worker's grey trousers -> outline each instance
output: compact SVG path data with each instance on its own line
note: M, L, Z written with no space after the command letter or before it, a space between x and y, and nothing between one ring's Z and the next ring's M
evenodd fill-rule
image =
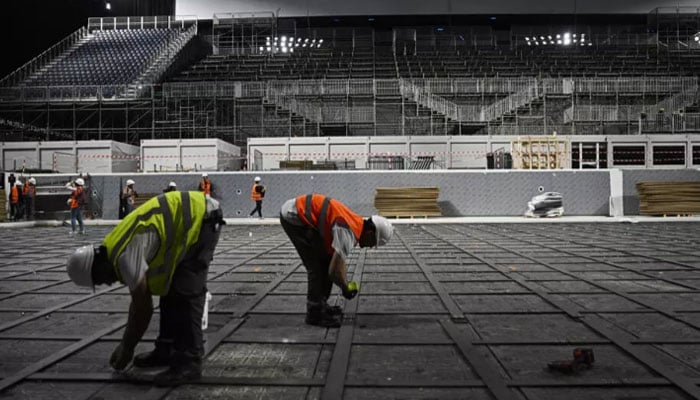
M160 298L160 331L156 343L156 351L162 354L170 354L171 367L179 367L189 364L201 365L201 359L204 353L201 323L207 289L206 285L208 268L213 258L214 251L219 239L220 232L217 224L204 222L197 243L188 251L184 258L176 268L168 294Z
M299 226L291 224L280 216L280 221L283 229L293 244L302 260L307 272L308 285L307 290L307 303L309 307L313 307L317 305L321 306L325 305L332 289L332 283L328 273L332 254L328 254L324 246L324 242L319 233L316 229L306 226Z

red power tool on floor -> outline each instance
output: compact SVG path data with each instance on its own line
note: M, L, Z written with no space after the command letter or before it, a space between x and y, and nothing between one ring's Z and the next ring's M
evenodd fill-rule
M573 350L573 360L567 360L553 361L547 364L550 370L561 372L567 374L574 374L583 369L587 369L591 368L595 360L594 357L593 350L589 348L577 348Z

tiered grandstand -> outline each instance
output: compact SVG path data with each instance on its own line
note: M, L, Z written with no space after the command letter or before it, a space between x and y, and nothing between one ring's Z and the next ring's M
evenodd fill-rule
M508 38L488 27L450 27L447 32L427 27L395 27L390 33L367 27L347 28L310 27L302 32L273 17L215 17L212 31L198 32L197 22L167 18L91 19L88 25L1 81L0 125L4 140L32 138L113 139L133 143L146 138L181 138L218 137L240 146L257 137L444 135L632 135L697 133L700 129L697 73L700 69L700 49L690 26L658 13L650 17L648 26L577 26L575 33L547 26L513 27Z

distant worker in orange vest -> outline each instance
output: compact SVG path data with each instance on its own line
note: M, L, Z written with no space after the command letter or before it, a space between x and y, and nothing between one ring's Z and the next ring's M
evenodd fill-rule
M86 233L84 228L83 219L83 211L82 207L87 201L86 193L84 187L84 180L78 177L75 181L67 183L65 187L72 191L68 203L70 207L71 215L71 229L70 236L76 235L76 220L79 225L79 234L83 235Z
M251 190L251 198L255 203L256 205L249 215L252 217L257 210L259 218L262 218L262 211L261 213L262 204L266 189L261 183L261 177L255 177L253 186Z
M22 190L22 181L16 180L12 186L10 190L10 219L16 221L20 219L21 217Z
M27 180L23 188L23 193L25 213L27 220L33 219L34 215L35 200L36 194L36 179L32 177Z
M131 179L126 180L126 185L122 191L121 196L121 200L123 203L124 213L123 211L123 216L127 215L133 211L135 207L135 199L138 195L134 188L135 184L135 181Z
M200 181L199 188L198 190L204 193L206 197L211 197L212 193L212 183L208 176L208 173L204 172L203 174L202 172L202 178Z
M355 281L348 282L346 275L346 260L354 246L369 247L385 245L393 235L393 227L387 219L376 215L366 219L356 214L341 202L321 194L309 194L299 196L284 203L280 212L281 225L298 252L307 271L308 286L307 291L307 309L305 322L310 325L329 327L339 327L342 310L339 306L330 307L327 302L334 283L338 286L346 299L352 299L357 295L359 288Z

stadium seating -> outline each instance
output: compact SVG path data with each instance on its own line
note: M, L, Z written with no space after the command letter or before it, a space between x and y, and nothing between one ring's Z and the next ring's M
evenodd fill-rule
M162 49L178 36L181 31L174 29L135 29L131 30L114 30L96 31L87 37L26 80L23 85L34 86L110 85L127 84L135 81L144 70L152 63Z

